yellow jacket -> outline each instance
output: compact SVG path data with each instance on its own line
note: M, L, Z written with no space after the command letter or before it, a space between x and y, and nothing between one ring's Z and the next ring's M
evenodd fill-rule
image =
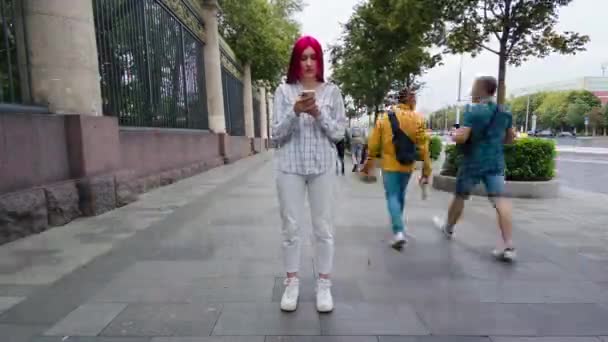
M393 135L390 122L388 116L384 113L377 121L368 140L368 149L370 158L382 158L382 169L386 171L403 172L414 172L416 164L403 165L397 162L395 148L392 142ZM395 112L400 124L401 129L417 146L420 155L423 161L423 176L429 176L432 174L432 170L429 151L429 140L426 131L424 118L413 110L409 105L400 104L395 107Z

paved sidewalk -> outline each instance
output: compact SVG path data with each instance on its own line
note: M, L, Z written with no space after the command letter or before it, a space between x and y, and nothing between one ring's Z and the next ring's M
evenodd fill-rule
M314 276L310 238L305 239L300 305L297 313L281 313L278 306L282 290L280 227L270 153L225 166L144 195L139 202L99 217L86 219L0 247L0 342L276 342L379 342L467 342L471 341L526 342L608 342L608 326L608 260L600 257L606 253L606 213L597 202L586 209L581 203L599 200L584 193L567 192L563 198L549 201L515 201L516 238L521 258L514 266L495 262L490 255L497 237L492 209L484 199L472 198L453 242L445 241L430 223L433 215L445 211L450 195L433 191L428 201L421 201L418 187L414 186L408 196L408 227L413 240L401 254L388 248L389 225L380 184L362 184L351 174L338 178L337 246L334 277L335 312L321 315L314 311ZM581 241L594 242L593 248L580 248Z

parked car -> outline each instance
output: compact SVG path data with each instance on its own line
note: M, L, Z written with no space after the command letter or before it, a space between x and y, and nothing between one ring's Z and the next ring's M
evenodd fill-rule
M554 137L554 133L550 130L543 130L541 131L536 133L536 136L539 137Z
M570 132L563 131L558 134L558 137L574 138L577 136L574 133Z

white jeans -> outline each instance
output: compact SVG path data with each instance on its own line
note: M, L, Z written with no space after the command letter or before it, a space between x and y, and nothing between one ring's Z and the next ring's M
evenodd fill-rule
M306 193L308 193L314 235L315 263L317 272L321 274L330 274L332 270L334 254L334 238L333 215L335 178L332 171L323 174L307 176L283 173L279 171L277 175L277 186L282 224L283 246L284 261L286 272L291 273L298 272L301 258L300 231L305 204Z

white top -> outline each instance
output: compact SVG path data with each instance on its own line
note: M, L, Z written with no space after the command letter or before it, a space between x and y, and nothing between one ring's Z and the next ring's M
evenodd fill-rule
M336 150L335 143L343 139L347 122L342 94L337 86L331 83L323 83L316 89L315 98L321 113L317 119L306 113L301 113L298 117L293 110L296 99L303 89L302 84L282 84L277 88L274 98L274 110L271 137L277 146L276 159L276 164L279 171L292 174L309 175L323 174L335 167Z

